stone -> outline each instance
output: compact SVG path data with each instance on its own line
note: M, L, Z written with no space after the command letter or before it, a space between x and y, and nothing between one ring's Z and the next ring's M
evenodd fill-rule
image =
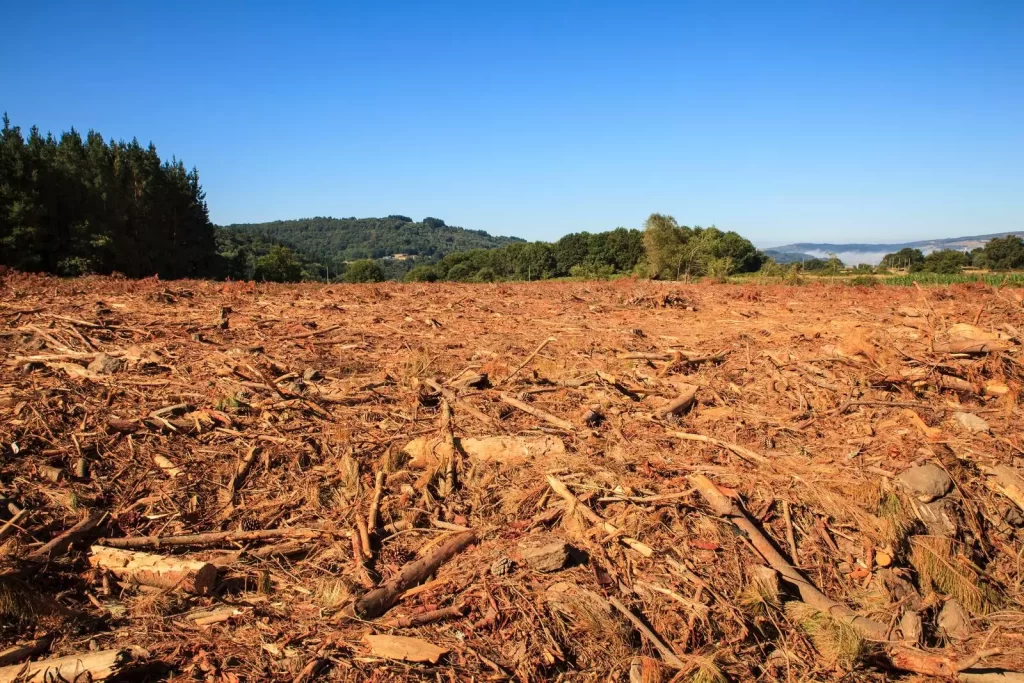
M319 371L314 368L305 368L302 377L303 381L310 382L315 381L321 378Z
M546 573L555 572L563 569L569 560L570 546L563 540L551 534L544 533L529 537L520 542L517 547L520 560L535 571Z
M124 360L109 355L104 353L98 353L95 358L87 367L88 370L97 374L113 374L123 369L126 364Z
M972 433L981 433L988 432L990 428L988 423L982 418L971 413L961 412L955 412L954 418L958 425L965 430Z
M923 623L921 617L916 611L908 610L903 615L900 622L900 627L904 642L916 647L921 641L923 634Z
M970 617L961 605L954 598L946 601L939 613L937 623L940 631L948 638L954 640L961 640L970 635L971 629Z
M942 468L930 463L909 468L898 475L898 480L922 502L927 503L946 495L952 488L953 482Z

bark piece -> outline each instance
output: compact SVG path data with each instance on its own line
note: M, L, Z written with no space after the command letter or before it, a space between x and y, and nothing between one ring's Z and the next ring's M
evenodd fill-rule
M570 546L563 540L552 534L539 534L523 540L518 545L518 556L522 562L536 571L547 573L559 571L568 563L570 555Z
M148 553L130 551L101 546L92 546L90 560L92 566L106 569L119 578L140 584L168 590L178 589L200 595L208 594L214 587L217 577L217 569L213 564L184 557L164 556Z
M362 639L369 645L372 655L393 660L436 664L449 650L439 647L419 638L389 635L367 635Z

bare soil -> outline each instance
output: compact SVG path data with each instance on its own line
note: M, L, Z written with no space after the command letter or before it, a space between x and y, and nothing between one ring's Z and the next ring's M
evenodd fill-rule
M156 680L741 680L897 679L931 672L983 682L992 670L1024 671L1024 530L1021 412L1021 302L1013 292L976 285L923 289L844 286L680 285L637 281L476 285L283 285L90 278L68 280L8 273L0 290L0 650L44 639L33 654L0 655L3 664L117 649L132 677ZM109 547L155 555L165 581L111 565ZM940 496L928 504L905 470L929 463Z

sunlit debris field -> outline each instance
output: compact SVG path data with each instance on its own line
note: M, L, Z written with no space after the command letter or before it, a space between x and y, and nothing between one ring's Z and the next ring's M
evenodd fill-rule
M286 285L89 278L72 280L8 274L0 286L0 681L85 677L191 681L434 680L724 681L912 678L919 674L969 681L1015 681L1024 667L1022 580L1024 481L1020 411L1022 310L1019 291L976 285L943 288L668 284L637 281L470 285Z

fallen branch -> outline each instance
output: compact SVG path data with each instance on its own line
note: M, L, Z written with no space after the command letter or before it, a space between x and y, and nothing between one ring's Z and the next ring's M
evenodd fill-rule
M741 458L761 464L767 464L770 462L768 458L742 446L713 437L709 437L704 435L681 432L670 432L669 435L678 438L691 441L696 441L719 446L732 452Z
M694 385L686 384L681 387L680 395L676 398L653 412L653 417L663 419L669 416L686 412L694 404L698 387Z
M48 651L55 635L51 633L37 639L24 644L12 646L0 652L0 666L5 666L18 663L24 660L42 653Z
M323 534L319 530L304 528L285 528L247 531L238 530L163 537L155 536L120 538L105 538L98 540L101 545L112 548L134 549L194 545L208 545L231 542L255 541L280 538L312 538Z
M27 560L44 561L63 554L76 542L82 540L92 533L95 528L105 521L108 513L102 512L91 512L89 516L28 555Z
M399 573L379 587L366 593L350 605L345 611L345 615L362 619L373 619L387 612L408 589L423 582L443 564L478 540L475 530L454 534L426 557L406 564Z
M569 510L578 509L588 521L611 535L620 535L620 529L607 521L588 507L582 504L561 481L549 474L547 480L550 487L568 503ZM617 536L620 542L647 557L653 556L654 550L649 546L633 538L626 536Z
M638 617L615 597L613 596L608 599L611 604L626 617L637 630L658 650L666 664L671 666L676 669L683 669L686 665L671 648Z
M380 625L384 627L391 627L406 628L415 627L446 620L463 617L467 613L468 609L466 605L457 605L454 606L426 612L407 617L395 618L381 621Z
M541 419L565 431L574 432L576 428L573 424L533 406L512 397L507 394L503 393L501 397L502 402Z
M542 342L533 353L532 353L517 367L507 376L503 379L498 381L494 386L497 387L512 379L516 375L525 367L552 341L556 341L556 337L549 337Z

